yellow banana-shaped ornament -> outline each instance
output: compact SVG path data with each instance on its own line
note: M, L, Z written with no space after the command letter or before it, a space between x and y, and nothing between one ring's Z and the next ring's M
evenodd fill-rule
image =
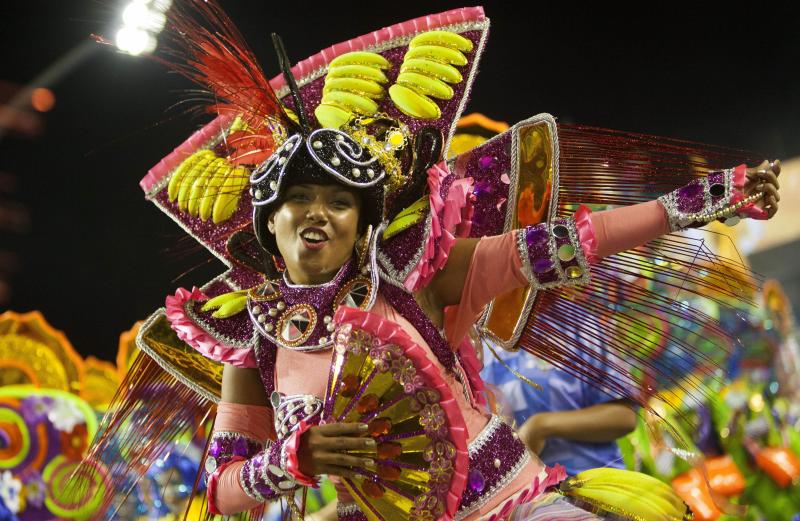
M199 176L203 175L216 158L216 155L202 157L199 162L194 167L190 168L181 181L177 196L178 206L180 210L185 211L188 209L188 203L192 186Z
M388 81L383 71L391 66L390 62L378 53L359 51L342 54L330 62L323 90L323 95L320 104L315 110L315 115L322 126L329 128L338 128L347 123L356 116L371 116L377 112L378 106L375 100L381 100L385 95L382 85Z
M216 156L211 150L203 149L192 154L182 162L172 175L168 184L168 197L170 201L174 202L178 195L183 179L188 171L192 169L199 161L205 158L212 158Z
M205 190L201 198L199 208L199 215L202 220L206 221L211 217L214 204L222 186L229 175L233 168L226 160L225 166L216 171L214 176L211 177L205 187Z
M229 173L220 189L213 206L212 211L212 219L213 223L218 224L227 220L232 216L238 207L238 203L241 197L242 192L249 183L249 172L243 167L238 167Z
M449 101L454 95L454 89L449 85L463 82L463 76L457 68L468 64L468 58L462 53L471 51L473 46L471 41L455 33L447 31L430 31L416 36L411 40L395 84L389 88L390 97L399 110L407 115L420 119L437 119L441 117L441 109L430 97Z
M201 309L205 312L215 310L211 317L218 318L227 318L235 315L245 309L247 302L247 290L241 290L222 294L207 301Z
M227 161L223 158L218 157L214 159L204 173L196 178L190 190L188 205L188 210L191 216L198 216L201 201L204 196L208 183L227 165Z

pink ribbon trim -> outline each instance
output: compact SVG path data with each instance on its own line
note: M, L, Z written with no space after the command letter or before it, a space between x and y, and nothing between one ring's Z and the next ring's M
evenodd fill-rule
M183 288L179 288L173 296L166 296L166 316L178 337L206 357L218 362L230 364L238 367L249 368L257 368L257 363L252 349L230 347L220 342L210 334L195 323L185 312L185 304L191 300L200 301L208 299L198 288L194 287L191 292Z
M413 361L419 373L423 374L426 381L440 393L441 399L439 403L447 417L451 439L456 450L454 470L446 500L446 512L450 517L454 517L460 504L461 497L466 486L469 461L467 447L468 433L465 421L456 401L438 369L431 361L424 348L415 343L398 324L381 316L362 310L340 306L333 317L336 325L349 324L354 328L363 330L386 343L400 346L405 354Z
M441 187L444 180L451 174L445 161L428 169L428 181L431 223L427 241L423 246L424 250L419 262L409 274L404 282L404 286L408 291L413 292L425 287L445 264L457 237L465 237L469 235L472 223L471 219L474 211L472 204L472 178L459 178L452 183L445 197L441 196Z
M300 469L298 457L298 453L300 446L300 439L303 434L313 426L303 420L299 422L298 427L285 441L284 449L287 454L285 471L298 483L302 485L315 488L319 488L319 480L315 477L310 477L303 473Z
M504 519L511 514L515 507L534 500L549 488L556 485L568 477L566 471L563 466L557 464L553 467L545 467L546 476L544 480L540 481L538 476L534 478L533 482L529 488L523 491L513 499L509 500L503 505L501 509L490 516L488 521L499 521Z
M217 508L215 504L216 491L219 479L223 471L233 463L246 460L244 457L238 456L233 456L230 460L221 465L208 477L207 488L207 500L209 512L214 515L223 515Z
M732 178L732 185L734 189L734 193L729 203L732 205L737 203L745 198L744 189L747 179L746 174L747 168L747 164L739 164L734 170ZM756 207L754 202L750 202L736 211L738 215L759 220L766 220L769 214L764 210Z
M598 263L600 259L598 255L598 244L595 233L594 226L591 219L591 211L586 205L581 205L575 213L573 217L575 222L579 240L585 257L590 264Z

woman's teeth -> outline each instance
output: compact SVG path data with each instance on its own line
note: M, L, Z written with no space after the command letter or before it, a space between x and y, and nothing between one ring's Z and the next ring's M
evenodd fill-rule
M327 240L327 237L322 233L314 231L307 231L302 234L302 238L310 242L315 243L321 242Z

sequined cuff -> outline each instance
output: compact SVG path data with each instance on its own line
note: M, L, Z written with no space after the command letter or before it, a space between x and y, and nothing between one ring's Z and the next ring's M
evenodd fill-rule
M368 520L366 516L355 502L337 503L337 517L338 521L365 521Z
M207 477L211 475L220 467L224 464L232 461L235 457L241 459L248 459L264 449L264 443L247 437L238 432L218 431L213 433L207 456L204 465Z
M240 485L246 494L253 499L260 502L270 501L278 496L292 494L298 486L294 479L285 472L282 465L283 450L283 442L279 441L270 444L268 448L246 461L240 471L239 478Z
M469 470L467 486L464 490L456 520L464 519L481 508L517 477L530 460L530 453L511 427L495 414L484 428L469 445Z
M744 196L743 191L746 175L746 165L739 165L738 167L710 173L706 178L694 180L685 186L658 198L667 213L670 228L673 232L692 227L700 227L714 220L719 220L731 226L739 222L741 217L749 215L747 211L761 195L755 194L749 197Z
M587 283L589 279L589 264L579 239L579 235L573 218L558 218L549 223L540 223L516 231L518 250L526 276L534 289L545 289L565 285L575 285Z

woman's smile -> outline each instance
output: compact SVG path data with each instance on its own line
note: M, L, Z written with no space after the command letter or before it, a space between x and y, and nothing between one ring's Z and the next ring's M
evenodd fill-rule
M303 245L310 250L320 250L324 248L328 242L329 238L325 231L316 227L307 227L300 234Z

